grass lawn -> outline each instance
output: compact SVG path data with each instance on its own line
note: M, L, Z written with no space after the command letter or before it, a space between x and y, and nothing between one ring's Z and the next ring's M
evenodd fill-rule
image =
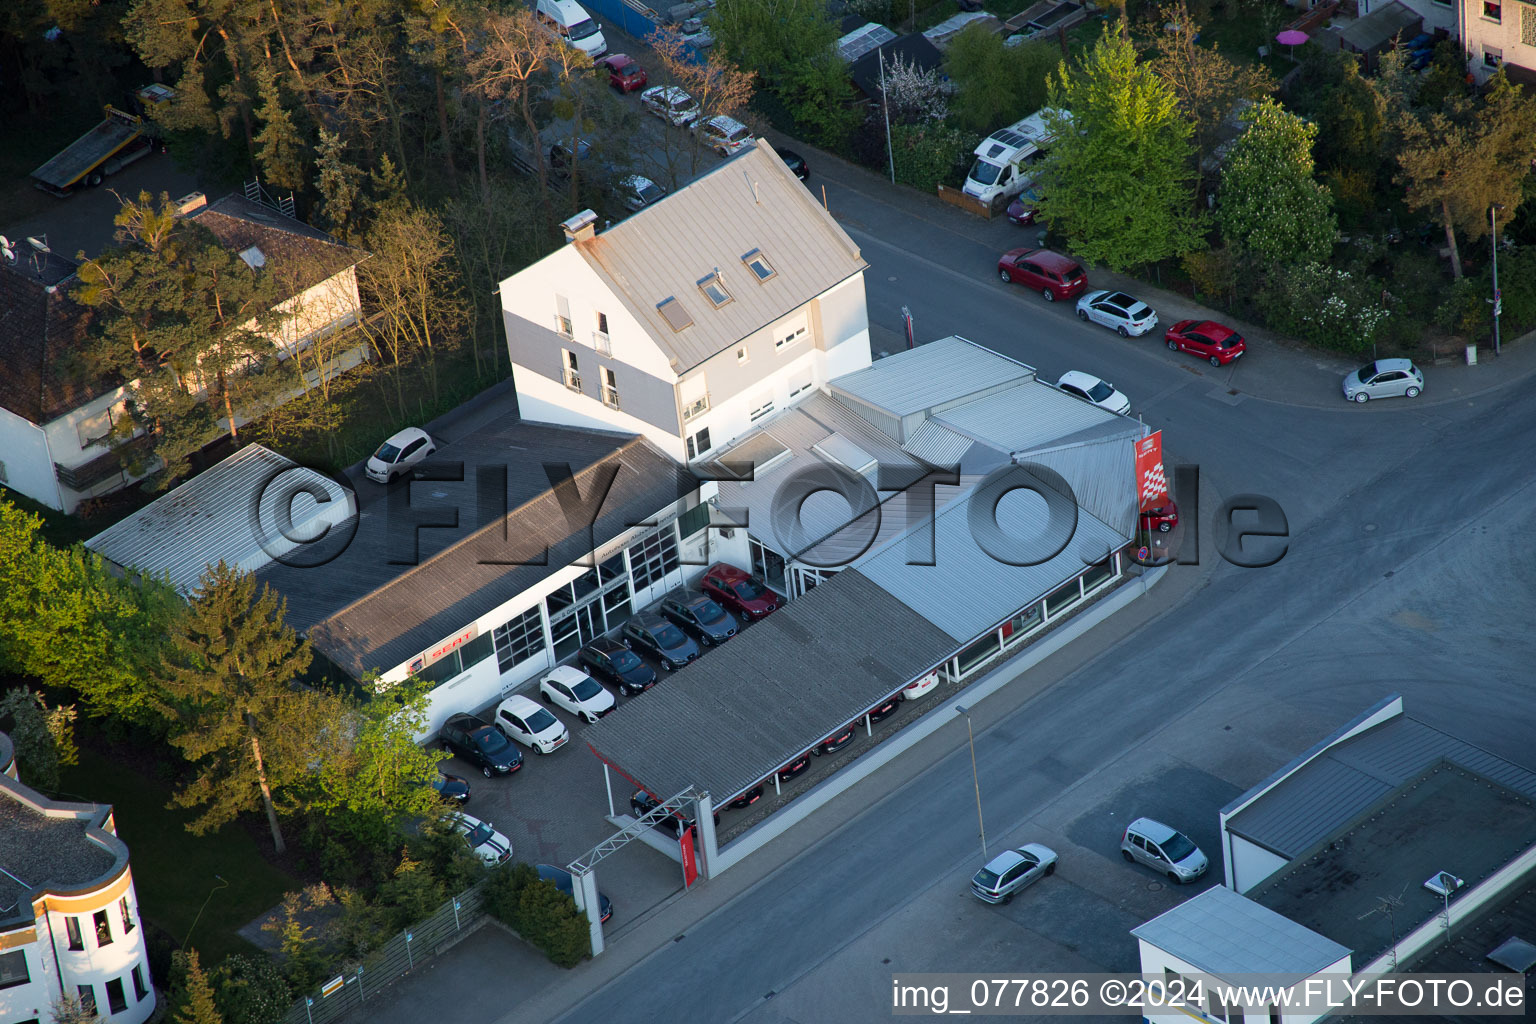
M131 867L143 919L171 937L178 946L189 938L207 966L217 963L230 953L255 951L255 947L237 934L237 930L281 901L283 894L302 883L266 862L248 834L235 824L199 838L184 830L188 812L166 809L170 787L115 763L95 750L82 746L79 765L65 770L61 784L66 798L113 804L117 833L131 850ZM221 888L218 875L229 884Z

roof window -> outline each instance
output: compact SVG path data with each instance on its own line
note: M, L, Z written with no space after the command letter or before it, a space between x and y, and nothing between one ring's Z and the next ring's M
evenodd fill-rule
M776 271L759 249L754 249L742 256L742 260L753 273L759 282L764 282L776 275Z
M668 297L655 307L675 332L680 332L694 323L692 317L675 297Z
M718 267L711 273L697 282L698 286L716 309L732 301L732 297L721 280Z

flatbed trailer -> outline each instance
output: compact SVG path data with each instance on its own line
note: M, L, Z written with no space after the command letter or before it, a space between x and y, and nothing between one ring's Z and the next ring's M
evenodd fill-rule
M98 186L103 178L148 153L154 144L149 134L151 125L143 117L107 105L104 120L32 173L36 187L62 197L81 185ZM138 97L148 106L169 100L175 93L165 86L153 85L140 90Z

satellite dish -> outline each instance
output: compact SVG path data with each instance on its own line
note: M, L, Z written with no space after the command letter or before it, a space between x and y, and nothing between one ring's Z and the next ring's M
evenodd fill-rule
M50 253L51 250L46 241L46 236L41 240L34 236L27 236L27 242L36 250L43 253Z
M6 236L0 234L0 252L7 262L15 262L16 258L15 254L12 248L12 244Z

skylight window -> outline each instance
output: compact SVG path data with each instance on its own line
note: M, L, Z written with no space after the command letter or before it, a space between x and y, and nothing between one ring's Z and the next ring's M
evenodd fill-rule
M766 281L776 275L776 271L759 249L755 249L742 256L742 260L760 282Z
M694 323L692 317L675 297L669 297L658 304L656 308L675 332L680 332Z
M252 246L239 253L239 256L252 270L259 269L264 266L266 259L264 254L258 246Z
M699 288L715 307L718 308L732 301L732 297L721 280L717 269L709 275L701 279L697 283Z

